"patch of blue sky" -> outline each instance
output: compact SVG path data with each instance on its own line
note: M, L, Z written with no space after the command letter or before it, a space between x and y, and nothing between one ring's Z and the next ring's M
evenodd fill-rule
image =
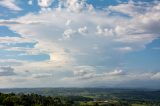
M109 6L113 6L124 3L127 3L131 0L87 0L88 3L93 5L95 8L99 9L103 9L108 7ZM156 0L132 0L136 3L141 2L153 2Z
M7 7L0 6L0 19L10 19L12 17L16 17L17 13L18 12L12 11L11 10L6 8Z
M95 8L99 9L103 9L108 7L109 6L113 6L123 3L127 3L131 0L87 0L88 3L93 5ZM132 0L136 3L143 2L153 2L156 0Z
M30 48L34 48L34 47L36 43L15 43L10 46L15 47L21 47Z
M32 5L29 5L28 2L30 0L25 0L21 1L23 0L18 0L18 2L17 2L19 7L23 9L21 12L21 16L23 13L23 15L27 13L31 12L35 13L33 12L37 12L41 9L40 8L38 5L37 0L32 0Z
M5 36L12 37L20 37L20 35L15 32L12 31L7 28L9 27L4 26L0 26L0 37L7 37Z
M149 49L160 48L160 38L153 41L153 42L148 45L148 47Z
M117 5L118 4L117 0L87 0L88 3L93 5L95 8L99 9L103 9L107 7L108 6L113 5Z
M15 59L22 60L33 61L37 62L35 61L43 61L51 59L49 58L51 57L47 54L37 54L35 55L20 55L15 57Z
M127 63L127 67L129 68L130 66L131 70L144 71L144 70L147 71L147 70L150 71L159 71L160 59L160 49L153 49L156 47L160 47L160 39L158 39L156 40L151 43L147 45L145 49L140 51L129 53L124 56L124 62Z
M53 8L57 8L59 5L59 1L58 0L54 0L50 7Z
M108 14L111 16L119 16L125 18L129 18L127 19L133 18L127 14L126 14L119 12L113 11Z
M25 15L25 14L29 13L33 12L31 13L37 12L41 9L40 8L38 5L36 6L37 3L34 3L37 1L33 0L33 5L28 5L28 0L17 0L16 2L17 4L16 5L20 7L22 10L21 11L17 11L11 10L5 7L1 6L0 7L0 14L1 12L0 16L1 14L0 19L9 19L14 18Z
M24 53L26 52L18 51L5 50L1 49L3 50L0 50L0 55L4 56L2 57L0 57L1 58L5 57L6 56L13 56L11 55L15 56L22 53Z
M28 4L28 0L25 0L21 1L23 0L18 0L18 3L19 7L23 9L20 13L19 15L23 15L29 13L38 13L41 9L42 8L38 5L38 1L36 0L32 0L32 4L30 5ZM53 8L58 7L58 0L53 0L53 4L52 2L51 6L49 6L49 8Z
M102 66L106 68L111 70L112 69L118 68L117 67L121 61L121 57L117 55L118 56L115 55L113 56L117 58L114 58L114 59L108 56L105 57L104 55L97 55L99 56L95 55L85 55L87 56L82 55L78 55L78 65L83 66L87 65L86 64L90 66ZM86 59L87 57L87 61ZM96 62L95 60L96 58Z
M133 0L134 2L153 2L157 0ZM158 0L157 1L158 1Z
M30 48L34 48L34 47L36 43L1 43L0 41L0 45L11 47L19 47Z
M22 51L14 51L4 50L0 50L0 59L14 59L19 60L34 61L43 61L51 59L49 58L51 57L47 54L40 53L40 54L33 55L29 55Z

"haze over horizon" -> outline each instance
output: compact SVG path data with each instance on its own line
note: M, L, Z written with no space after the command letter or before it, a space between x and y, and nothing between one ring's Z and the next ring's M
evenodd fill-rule
M0 88L4 88L55 87L97 87L120 88L145 88L160 89L160 0L0 0Z

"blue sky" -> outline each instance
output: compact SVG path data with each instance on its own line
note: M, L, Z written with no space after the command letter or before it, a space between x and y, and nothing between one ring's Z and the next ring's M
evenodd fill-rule
M153 88L160 88L160 38L160 11L160 2L157 0L22 0L1 0L0 3L0 88L13 87L102 87L100 86L109 87Z

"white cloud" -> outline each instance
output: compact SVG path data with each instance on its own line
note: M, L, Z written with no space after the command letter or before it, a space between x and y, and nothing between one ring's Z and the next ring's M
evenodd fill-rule
M154 79L155 79L159 80L160 78L160 72L156 72L158 73L153 74L151 78Z
M97 34L104 36L115 36L115 33L113 29L103 28L102 28L99 26L96 27L97 31ZM119 33L118 32L118 34L119 34Z
M72 21L71 20L67 20L66 24L64 25L69 26L70 25Z
M75 35L73 34L77 32L71 29L68 29L64 31L63 36L64 34L64 39L68 39L72 36Z
M40 73L36 74L32 74L32 77L35 78L49 78L53 76L52 74L48 73Z
M100 26L97 26L97 33L101 35L101 33L102 35L104 31L103 30Z
M11 0L1 0L0 2L0 6L6 7L7 8L11 10L17 11L21 11L22 9L16 5L15 1Z
M29 39L18 37L11 37L5 36L7 37L0 37L0 43L9 43L7 44L12 43L34 43L35 41L31 39Z
M80 34L87 34L88 31L86 26L79 28L78 31Z
M119 75L117 76L122 75L126 75L125 72L124 72L121 70L115 70L112 72L107 73L105 74L116 76L114 75Z
M77 0L61 0L61 3L63 4L60 4L66 6L68 10L76 12L78 12L82 11L82 10L84 7L84 2Z
M75 80L77 83L82 83L83 81L86 82L94 81L92 82L97 81L113 81L118 78L124 76L124 77L128 74L122 70L116 70L108 72L105 72L99 73L98 70L100 71L100 70L92 66L78 66L74 67L72 71L73 71L73 76L71 77L67 77L62 80L70 80L72 84L73 83L74 83Z
M145 48L146 44L148 44L154 40L158 38L159 30L151 31L156 29L151 28L152 24L156 24L155 25L158 29L159 27L157 23L159 23L158 19L159 13L157 9L157 5L153 6L151 4L151 11L146 10L144 14L139 13L131 18L127 18L119 15L111 16L105 11L100 11L94 10L94 13L91 12L85 9L78 13L66 10L69 7L61 8L61 10L53 9L52 10L37 14L28 14L24 16L20 17L16 19L6 20L0 20L0 24L8 26L11 30L15 31L20 34L23 38L28 39L34 39L37 43L34 48L44 52L50 55L52 61L55 61L65 63L67 60L67 63L73 63L69 60L74 60L75 64L80 64L84 62L83 64L94 64L102 62L102 59L106 64L110 60L101 57L112 57L112 59L118 58L114 55L117 51L117 50L122 52L122 54ZM65 52L66 48L70 50L70 52ZM93 49L97 44L98 49ZM86 36L80 36L87 32ZM158 18L153 17L152 19L153 14ZM134 9L135 12L139 10ZM64 38L70 40L63 40ZM124 5L130 5L129 3ZM74 1L74 3L78 1ZM67 21L67 25L65 24Z
M37 71L38 70L44 71L60 69L65 70L72 70L74 75L74 76L70 78L69 77L65 78L71 80L76 80L81 82L81 80L86 81L86 83L92 82L91 85L95 82L102 83L118 83L125 81L149 79L158 78L159 74L149 73L139 73L141 74L133 73L127 73L121 70L115 70L108 72L108 71L100 73L99 71L92 67L82 67L76 68L73 66L90 65L104 64L107 66L111 62L110 59L118 61L119 58L126 53L138 50L144 49L146 46L148 44L159 37L160 19L159 20L160 15L159 8L160 3L153 5L148 4L148 6L146 9L141 6L137 6L133 3L128 3L110 7L107 11L101 11L94 9L89 9L89 5L83 1L75 0L60 1L65 6L57 7L61 9L54 8L47 10L47 8L51 5L52 1L41 0L43 1L39 1L39 5L44 8L44 12L27 14L24 16L8 20L0 20L0 25L7 26L11 30L16 32L21 35L22 38L1 37L0 41L5 43L16 42L31 42L30 39L33 39L33 41L37 42L33 48L28 50L23 48L10 48L10 50L22 50L26 51L26 54L32 54L44 53L49 55L50 59L45 61L37 62L27 62L19 66L14 66L18 71L23 70ZM120 12L128 15L131 17L126 17L116 12ZM116 11L115 14L111 16L109 11ZM143 14L138 10L144 10ZM42 76L41 74L36 76Z
M151 5L148 5L148 3L144 2L139 1L141 2L135 2L132 0L128 1L130 2L124 3L120 3L119 5L113 6L109 6L109 8L108 9L113 12L117 12L125 14L130 16L133 17L137 15L141 14L151 9Z
M44 7L48 7L52 4L53 0L38 0L38 5L42 7L43 8Z
M28 1L28 5L32 5L34 3L32 2L34 1L30 0Z
M128 52L132 52L130 51L135 50L131 47L121 47L123 48L119 47L121 48L116 48L117 50L124 53Z
M133 83L137 84L134 86L139 87L143 87L142 83L146 85L145 87L150 88L150 83L147 84L147 82L150 82L159 81L159 72L129 72L121 70L114 70L109 72L97 73L96 72L98 71L94 70L90 71L85 70L85 67L82 67L82 69L78 71L76 69L74 73L77 73L72 77L67 77L62 79L63 82L64 80L70 82L67 84L71 85L82 86L91 86L95 87L95 86L114 87L130 87L130 84L128 83ZM89 65L88 67L90 67Z
M80 77L84 77L85 76L90 77L96 73L96 71L93 67L89 66L78 66L80 67L76 67L73 71L75 76L78 77L76 76Z

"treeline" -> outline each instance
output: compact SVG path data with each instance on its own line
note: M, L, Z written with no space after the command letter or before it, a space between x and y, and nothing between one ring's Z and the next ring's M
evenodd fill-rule
M61 98L48 96L46 97L47 96L43 96L36 94L17 94L17 95L13 93L7 94L0 93L0 106L71 106L71 104L64 100L59 99Z
M93 101L93 99L81 96L66 96L68 97L62 96L54 97L48 96L44 96L32 93L30 94L26 94L20 93L22 94L8 93L9 94L0 93L0 106L78 106L80 105L79 102Z
M123 100L123 99L104 101L99 100L95 100L92 98L81 96L57 96L59 97L44 96L32 93L30 94L18 94L10 93L8 94L0 93L0 106L160 106L160 102L145 101L133 100Z

